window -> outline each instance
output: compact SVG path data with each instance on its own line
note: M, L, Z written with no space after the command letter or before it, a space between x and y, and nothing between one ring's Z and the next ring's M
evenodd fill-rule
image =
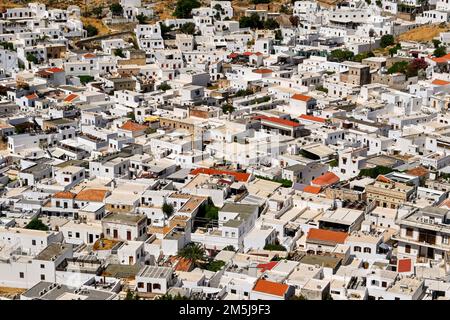
M409 245L405 245L405 253L410 253L411 251L411 246Z
M411 228L407 228L406 231L406 236L411 237L413 236L413 229Z
M44 264L40 264L40 268L43 269L45 268L45 265Z
M32 245L35 246L36 244L36 240L32 240Z
M387 287L387 282L386 281L382 281L382 287L385 288Z
M80 233L78 232L76 232L75 236L76 238L80 238Z
M68 236L69 238L72 237L72 231L68 231Z
M157 283L154 283L153 285L153 289L159 289L160 290L161 289L161 285Z
M354 249L355 252L361 252L361 247L357 246L355 246Z
M443 235L442 238L442 243L445 244L449 244L449 237L447 235Z
M110 235L110 230L108 227L106 230L106 234L109 235Z
M371 253L371 248L365 247L364 250L365 253Z
M46 275L42 274L40 275L40 279L44 281L45 280L45 276Z
M138 288L144 288L144 283L142 282L138 282Z
M20 272L19 275L20 278L24 278L24 273L22 272Z

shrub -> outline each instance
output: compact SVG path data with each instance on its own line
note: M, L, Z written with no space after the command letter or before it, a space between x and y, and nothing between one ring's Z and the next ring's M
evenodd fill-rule
M47 231L49 230L48 226L43 223L39 218L33 218L26 226L25 228L28 229L36 230Z
M383 35L381 38L380 42L380 46L383 48L385 48L387 47L395 44L395 40L393 35Z
M174 9L173 15L178 18L191 18L192 16L192 12L191 14L192 9L197 8L201 6L200 2L196 0L178 0L176 6L175 11Z
M98 34L98 29L94 26L90 24L89 24L83 28L87 31L87 37L92 37Z

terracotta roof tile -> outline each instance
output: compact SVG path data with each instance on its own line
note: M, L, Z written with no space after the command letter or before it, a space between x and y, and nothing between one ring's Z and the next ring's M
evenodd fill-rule
M261 270L262 272L267 271L273 269L278 263L278 261L273 261L263 264L258 264L257 267L259 269L263 269Z
M314 116L303 114L298 118L311 121L316 122L325 123L326 121L326 119Z
M317 186L327 186L335 184L340 181L339 177L333 173L331 172L327 172L323 175L322 175L311 181L311 184Z
M425 168L421 167L418 167L411 169L407 171L407 174L420 177L420 176L424 176L428 174L429 172L429 170Z
M80 96L76 95L78 94L71 93L73 94L69 94L64 100L66 102L71 102Z
M272 70L268 69L257 69L253 70L253 73L261 74L265 74L272 73Z
M306 95L300 94L294 94L291 98L295 100L305 101L306 102L311 100L313 98L311 97Z
M36 93L32 93L32 94L26 96L26 98L30 100L37 99L39 98L37 94Z
M84 201L103 202L103 201L106 196L108 192L107 190L97 189L85 189L81 191L76 195L75 200Z
M286 293L289 288L290 287L286 284L279 283L266 280L258 279L253 290L254 291L260 292L272 295L283 297Z
M412 263L411 259L399 259L397 265L397 270L399 273L404 272L411 272L412 270Z
M297 127L301 125L297 122L289 120L279 118L275 117L263 116L257 116L252 119L259 119L264 120L282 125L293 127Z
M56 73L64 72L64 70L60 68L54 67L52 68L50 68L46 70L47 72Z
M337 244L339 243L341 244L345 243L345 241L348 235L347 233L343 232L328 230L312 228L313 229L309 229L307 236L307 240L315 240L329 242L333 242Z
M144 125L141 125L130 120L126 122L120 127L120 128L124 130L131 131L139 131L146 130L148 127Z
M192 176L193 175L203 174L212 175L227 175L234 176L237 181L243 182L247 182L249 179L251 175L247 173L243 173L225 170L222 170L210 168L199 168L191 171Z
M319 194L321 191L321 187L311 186L310 185L306 186L303 190L305 192L306 192L314 194Z
M441 86L445 85L449 85L450 83L449 81L442 80L438 79L436 79L432 81L432 84Z
M66 191L62 191L64 192L58 192L53 195L53 198L62 199L74 199L76 195L76 194Z

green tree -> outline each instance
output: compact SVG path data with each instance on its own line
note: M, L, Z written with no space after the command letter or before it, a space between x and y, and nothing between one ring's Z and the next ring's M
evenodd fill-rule
M130 289L128 289L126 295L125 300L133 300L133 294Z
M99 7L94 7L92 10L92 14L97 18L102 18L103 16L103 7L101 6L97 6Z
M93 81L94 79L94 77L89 75L81 75L77 77L79 78L82 85L84 85L88 83Z
M92 37L97 35L98 33L98 29L94 26L90 24L89 24L84 27L84 28L87 32L87 37Z
M279 244L267 244L266 246L265 244L264 250L275 251L286 251L286 248L283 246Z
M329 164L330 167L337 167L338 165L338 160L336 159L334 159L330 161Z
M364 59L371 57L372 57L376 56L372 53L374 52L369 51L369 52L360 53L354 56L352 60L356 62L360 62Z
M441 41L437 39L433 39L432 42L433 44L435 49L436 49L441 45Z
M171 86L168 84L164 82L165 83L160 84L157 88L159 90L166 91L171 89Z
M119 57L124 58L126 57L124 51L123 53L123 49L122 48L118 48L114 50L114 55Z
M283 40L283 36L281 30L279 29L275 31L275 40L283 41L281 40Z
M236 252L236 250L233 245L229 245L225 247L222 249L225 251L231 251Z
M262 29L264 25L259 16L257 13L253 13L249 16L244 16L240 18L239 23L240 28L260 29Z
M31 62L35 64L39 63L38 62L38 60L36 56L32 53L27 53L26 56L27 61Z
M173 27L171 26L166 26L164 23L160 22L161 34L162 38L166 40L171 38L170 33L171 32Z
M385 48L387 47L395 44L395 39L393 35L383 35L381 38L380 42L380 46L383 48Z
M43 231L47 231L49 230L48 226L43 223L39 218L33 218L25 227L26 229L39 230Z
M410 64L406 61L397 61L399 62L395 62L390 68L389 67L387 72L390 74L399 73L401 73L406 74L407 68L408 70L408 64Z
M211 271L216 272L220 270L224 267L226 263L224 261L220 260L214 260L205 265L205 269Z
M146 22L148 19L149 18L142 13L140 13L140 14L136 16L136 20L137 19L139 24L146 24Z
M230 104L225 104L222 106L222 110L224 114L228 114L234 112L235 108Z
M188 297L182 296L178 293L177 295L171 295L168 293L164 294L155 299L157 300L192 300Z
M121 4L119 3L114 3L110 5L110 10L114 16L121 16L123 13L123 8Z
M172 216L174 212L174 208L173 205L166 202L164 202L162 208L163 213L168 217Z
M194 265L199 266L201 262L203 262L206 258L206 254L205 250L200 244L192 242L188 244L178 252L178 257L190 260Z
M270 18L266 20L265 20L263 24L264 29L268 29L271 30L278 29L280 27L278 22L275 20Z
M329 57L331 61L340 62L352 60L354 54L353 52L348 50L337 49L332 51L331 52L329 56Z
M184 23L180 28L180 31L185 34L188 34L193 35L195 33L196 27L194 23L192 22L186 22L188 23Z
M180 19L192 18L192 12L191 14L192 9L198 8L202 5L201 4L198 0L178 0L176 4L176 7L173 13L174 16Z
M400 42L399 44L398 42L395 46L389 49L389 53L392 58L395 54L397 54L398 50L402 49L401 48Z
M434 50L433 55L436 57L441 57L446 55L447 54L446 47L442 46L440 46Z
M358 176L363 176L370 177L374 179L378 177L380 175L384 175L389 173L393 171L391 168L383 166L375 166L377 167L366 169L364 169L360 170L360 172Z
M131 111L127 113L127 118L129 118L133 121L134 121L136 120L135 115L136 114L132 111Z

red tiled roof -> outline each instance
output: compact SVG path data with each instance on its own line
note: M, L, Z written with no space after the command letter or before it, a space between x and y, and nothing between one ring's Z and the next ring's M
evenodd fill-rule
M273 269L278 263L277 261L273 261L263 264L258 264L257 267L258 269L262 269L263 272L269 270Z
M430 59L437 63L447 63L450 59L450 53L448 54L444 55L446 56L432 58Z
M303 114L298 118L302 119L316 122L325 123L326 121L326 119L314 116Z
M391 182L391 180L383 175L379 175L376 179L378 181L387 183Z
M254 291L260 292L272 295L283 297L286 293L289 287L287 284L283 284L275 282L259 279L257 281L253 290Z
M268 69L257 69L253 70L253 73L261 74L265 74L272 73L272 70Z
M253 54L252 52L247 51L245 52L241 55L248 56L249 56Z
M70 94L63 100L66 102L70 102L76 99L77 97L78 99L78 95L73 93L71 94Z
M411 272L412 270L412 263L411 259L399 259L397 265L397 271L400 272Z
M312 186L313 185L320 186L328 186L336 183L340 181L339 177L333 173L331 172L326 172L326 173L322 175L311 181Z
M234 176L237 181L243 182L247 182L249 179L251 175L247 173L243 173L231 171L215 169L211 168L199 168L191 171L192 176L193 175L203 174L214 175L229 175Z
M239 56L239 54L237 53L233 53L235 52L231 53L227 56L230 58L235 58Z
M34 94L27 95L26 98L30 100L34 99L38 99L39 98L36 93L32 93Z
M342 244L346 242L345 241L348 235L347 233L343 232L328 230L312 228L313 229L309 229L307 236L307 240L316 240L330 242L338 243Z
M124 130L133 131L141 131L147 129L148 127L144 125L141 125L130 120L126 122L120 127L120 128Z
M97 56L95 54L91 53L86 53L88 54L84 54L84 58L94 58Z
M258 116L253 118L254 119L259 119L264 120L282 125L293 127L297 127L301 125L300 124L294 121L283 119L275 117L263 116Z
M432 81L432 84L441 86L445 85L449 85L450 83L449 81L442 80L438 79L436 79Z
M428 174L429 172L429 170L425 168L421 167L418 167L411 169L407 171L407 174L420 177L420 176L424 176Z
M310 185L306 186L303 190L305 192L311 193L314 194L319 194L321 190L321 187L311 186Z
M107 190L97 189L85 189L81 191L76 195L75 200L84 201L103 202L104 198L105 198L108 191Z
M75 194L71 192L66 191L62 192L58 192L53 195L53 198L62 199L74 199L76 195L77 194Z
M60 68L54 67L52 68L50 68L45 71L47 71L53 73L57 73L64 72L64 70Z
M291 98L295 100L299 100L307 102L308 101L312 99L312 97L306 95L300 94L294 94Z

